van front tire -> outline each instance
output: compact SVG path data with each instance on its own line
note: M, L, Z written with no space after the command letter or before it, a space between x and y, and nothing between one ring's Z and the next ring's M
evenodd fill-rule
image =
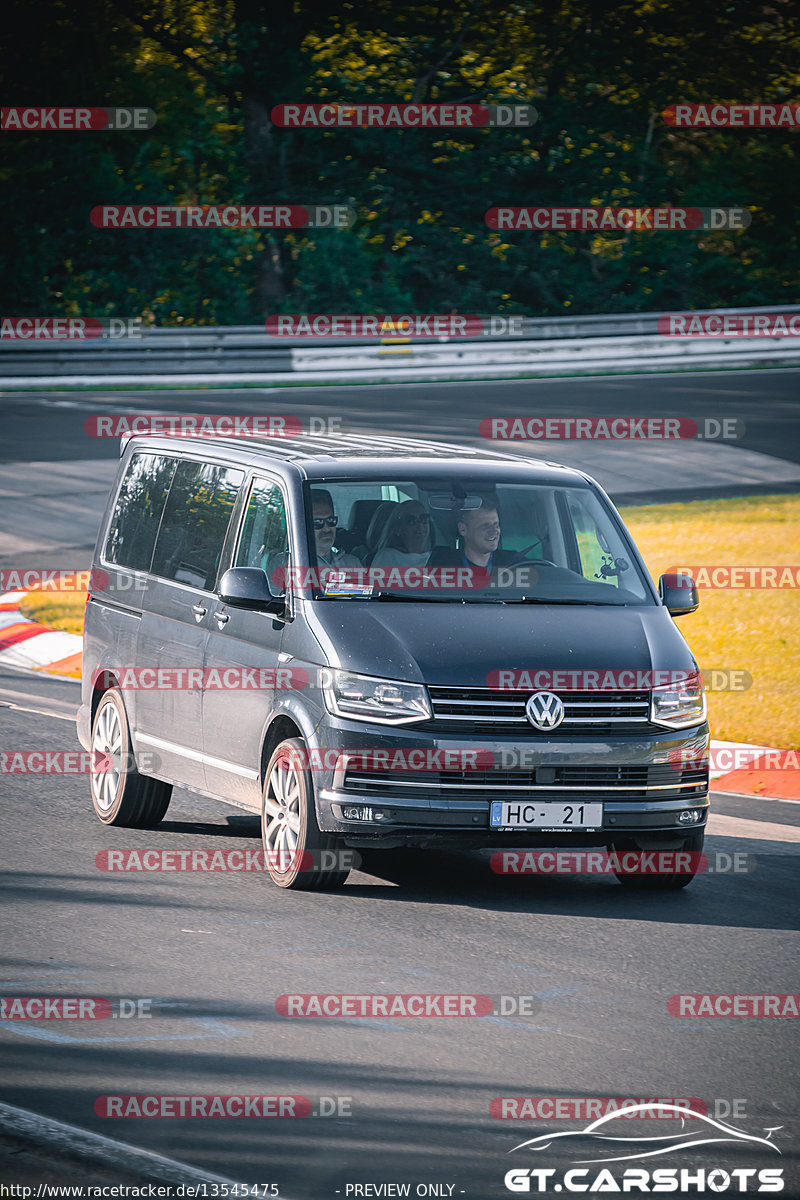
M92 724L90 790L95 813L104 824L133 828L153 828L159 824L167 810L171 799L172 785L139 773L132 750L130 731L120 690L113 688L104 693L97 707Z
M693 869L686 872L681 872L658 874L640 874L615 871L616 876L620 883L630 889L642 891L670 891L679 890L691 883L697 872ZM698 854L703 851L704 839L704 831L698 831L685 839L680 851ZM639 849L634 842L620 843L612 844L610 850L621 855L627 851Z
M274 883L281 888L301 890L333 890L343 885L349 873L349 867L341 867L346 860L343 843L339 839L321 832L316 817L313 782L308 765L307 749L301 738L290 738L278 744L267 765L262 793L262 839L266 869Z

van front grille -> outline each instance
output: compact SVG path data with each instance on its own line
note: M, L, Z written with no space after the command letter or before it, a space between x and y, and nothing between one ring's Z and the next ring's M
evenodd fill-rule
M430 686L429 690L433 714L432 720L424 724L440 729L496 732L521 730L538 733L526 717L525 706L533 693L529 691L502 691L479 687L450 687ZM650 693L644 691L557 691L565 710L564 718L556 728L544 732L544 736L556 738L577 733L608 734L635 730L641 732L655 728L650 721Z
M705 795L708 789L708 768L674 769L666 763L655 766L623 765L613 766L575 765L542 766L529 770L382 771L346 768L343 790L384 796L397 795L403 792L450 799L512 798L586 796L593 793L611 800L630 800L671 798L691 800Z

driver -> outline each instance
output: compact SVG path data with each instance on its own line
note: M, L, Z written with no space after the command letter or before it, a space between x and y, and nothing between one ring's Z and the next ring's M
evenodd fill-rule
M459 548L439 547L435 548L428 561L429 566L466 566L476 568L487 575L498 567L510 565L520 560L520 553L500 548L501 527L496 500L486 498L479 509L462 509L457 526L459 538Z

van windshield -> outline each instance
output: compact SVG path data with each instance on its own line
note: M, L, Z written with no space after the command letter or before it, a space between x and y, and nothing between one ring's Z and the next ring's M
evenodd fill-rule
M425 478L396 481L354 479L313 482L305 485L310 573L292 565L286 555L267 570L294 573L296 585L313 587L314 598L336 600L415 600L423 602L534 603L633 605L656 603L621 523L614 519L596 493L589 488L485 479Z

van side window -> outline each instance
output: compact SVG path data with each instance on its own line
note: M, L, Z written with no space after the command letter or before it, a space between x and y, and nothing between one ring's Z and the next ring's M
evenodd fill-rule
M177 460L171 457L142 453L133 455L128 465L111 520L104 556L107 561L135 570L149 571L154 547L167 493L173 478Z
M206 590L212 590L216 580L218 564L233 509L244 472L217 465L182 460L176 469L156 542L152 568L154 574Z
M262 479L254 479L250 492L241 533L232 566L261 567L267 572L273 592L280 595L284 592L284 569L288 563L289 544L284 499L280 487L275 483Z
M612 546L599 527L595 514L596 500L590 492L576 491L561 494L566 495L566 504L579 556L581 573L588 580L598 580L616 588L620 586L619 572L614 570L614 554L619 555L622 548L619 544Z

